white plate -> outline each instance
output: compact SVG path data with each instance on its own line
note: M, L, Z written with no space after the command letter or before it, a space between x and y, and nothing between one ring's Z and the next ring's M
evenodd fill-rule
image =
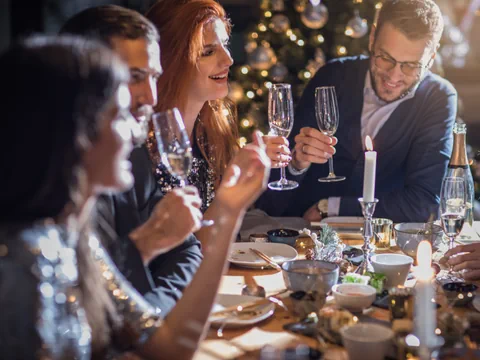
M276 306L272 303L259 305L254 315L235 317L230 318L226 321L225 328L235 328L252 325L268 318L273 315ZM217 297L217 301L212 310L212 312L220 311L229 306L240 305L249 302L261 299L257 297L239 295L225 294L219 294ZM222 315L223 316L210 316L211 325L215 327L220 327L225 321L226 316Z
M256 249L264 253L280 265L287 261L295 260L298 255L297 251L289 245L277 243L257 243L249 242L247 243L234 243L228 259L232 263L239 266L250 268L263 268L261 267L269 268L268 264L262 259L253 253L250 248Z

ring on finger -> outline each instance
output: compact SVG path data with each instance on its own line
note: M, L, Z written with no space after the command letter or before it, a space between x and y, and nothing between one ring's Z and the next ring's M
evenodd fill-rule
M304 154L308 154L307 153L305 150L306 145L303 145L302 147L302 151Z

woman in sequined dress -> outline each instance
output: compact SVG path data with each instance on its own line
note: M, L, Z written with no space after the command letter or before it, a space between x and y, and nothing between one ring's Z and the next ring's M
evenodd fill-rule
M188 177L190 183L198 188L203 201L202 210L207 218L214 218L207 210L214 201L215 193L222 179L225 169L239 148L235 105L227 98L228 90L228 75L230 67L233 63L228 47L231 25L222 6L213 0L163 0L155 3L146 14L147 18L156 25L161 36L161 61L164 71L157 84L159 99L155 111L163 111L175 107L179 108L192 143L193 157L192 169ZM151 131L147 142L157 180L164 192L168 192L174 187L179 186L179 180L170 174L160 160L154 133ZM282 137L264 137L267 147L266 151L272 162L272 166L283 166L291 158L287 140ZM202 235L196 234L202 242Z
M133 350L146 359L190 359L202 337L223 271L230 244L246 209L265 187L269 169L269 161L261 147L261 139L257 139L257 144L239 152L224 175L228 185L219 187L217 196L223 216L210 230L218 240L216 246L205 249L205 258L194 279L175 308L164 321L160 320L155 309L133 289L116 268L98 238L89 231L88 221L96 194L106 190L122 190L131 185L132 177L127 160L132 144L128 118L129 114L128 70L111 51L100 45L80 38L60 37L53 38L35 37L15 46L0 57L0 88L8 105L2 111L2 130L0 134L0 168L5 176L0 177L0 308L2 312L0 324L0 359L76 359L107 358Z

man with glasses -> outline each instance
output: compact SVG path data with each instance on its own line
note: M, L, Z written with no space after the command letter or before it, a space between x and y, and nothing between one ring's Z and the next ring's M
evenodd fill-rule
M293 159L289 166L291 177L300 183L299 189L281 193L269 191L257 202L257 206L276 216L301 216L310 221L317 221L326 216L361 216L361 209L357 199L362 196L364 169L365 139L367 135L373 139L374 149L378 152L375 194L379 200L374 216L389 218L396 222L407 221L425 221L437 210L442 179L450 157L453 142L452 129L456 114L457 93L449 82L428 71L435 58L443 30L443 19L439 7L431 0L386 0L379 14L377 24L372 26L369 44L370 56L347 57L333 60L319 70L307 86L297 107L295 123L290 142L294 144ZM315 87L334 86L338 99L340 122L334 139L319 132L315 114ZM329 169L325 162L334 155L335 175L347 177L345 181L329 183L319 183L318 178L328 175Z

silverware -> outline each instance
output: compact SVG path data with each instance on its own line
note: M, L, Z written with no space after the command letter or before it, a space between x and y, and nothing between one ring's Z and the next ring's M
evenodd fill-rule
M250 248L250 252L251 251L259 257L264 260L272 267L277 270L281 270L281 267L271 258L262 252L256 249L252 248Z
M245 284L242 288L242 290L241 294L244 295L249 296L253 296L265 298L266 296L266 292L264 287L258 285L253 276L249 275L245 275L244 278Z

